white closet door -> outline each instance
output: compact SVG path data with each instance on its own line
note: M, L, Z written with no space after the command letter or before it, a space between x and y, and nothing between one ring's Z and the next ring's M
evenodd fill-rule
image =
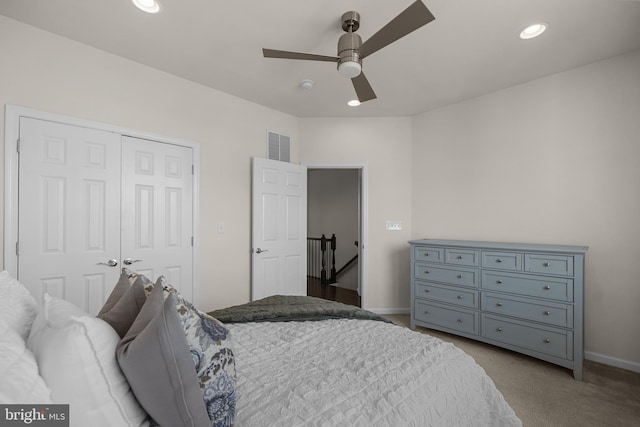
M19 214L19 238L18 277L41 303L44 292L66 299L92 313L97 313L119 277L120 265L120 134L22 117L20 121ZM109 260L116 260L117 266L106 265Z
M193 152L191 148L130 137L122 137L122 257L125 264L129 258L133 263L128 267L155 279L160 275L164 275L170 284L177 288L187 300L194 301L193 267L193 187L194 183L193 166Z

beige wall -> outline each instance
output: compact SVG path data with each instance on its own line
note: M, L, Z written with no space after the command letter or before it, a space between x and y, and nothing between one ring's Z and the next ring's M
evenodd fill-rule
M412 237L450 238L588 245L586 276L585 339L588 356L605 355L635 363L635 368L640 369L640 276L636 271L640 246L640 51L551 76L414 117L412 222Z
M200 270L199 305L206 310L248 301L250 292L250 161L252 156L264 157L266 152L266 130L272 130L292 136L292 159L297 160L297 118L275 111L68 40L0 16L0 105L11 104L95 121L164 136L189 140L200 144L201 154L200 187ZM218 235L216 226L220 221L225 223L226 232ZM0 116L0 130L4 135L4 110ZM4 159L0 159L0 168L4 169Z
M409 278L408 243L411 227L411 118L396 118L308 118L299 120L300 144L300 158L302 162L323 163L366 163L368 171L368 243L366 247L368 268L362 304L369 309L407 309L409 301ZM385 220L402 220L403 231L385 231Z

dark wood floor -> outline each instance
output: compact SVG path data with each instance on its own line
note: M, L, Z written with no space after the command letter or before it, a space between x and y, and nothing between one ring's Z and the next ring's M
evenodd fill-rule
M357 292L355 291L329 285L323 285L320 283L320 279L307 277L307 295L312 296L356 306L361 308L361 299Z

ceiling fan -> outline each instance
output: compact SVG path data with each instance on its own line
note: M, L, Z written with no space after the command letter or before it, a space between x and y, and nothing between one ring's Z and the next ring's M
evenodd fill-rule
M346 77L351 79L359 101L363 102L374 99L376 95L362 71L362 60L368 56L434 20L435 18L421 0L417 0L362 44L361 36L355 33L360 27L360 16L358 12L352 11L347 12L342 15L342 28L346 33L341 36L338 42L337 56L331 56L267 49L263 49L263 55L267 58L273 58L337 62L338 71Z

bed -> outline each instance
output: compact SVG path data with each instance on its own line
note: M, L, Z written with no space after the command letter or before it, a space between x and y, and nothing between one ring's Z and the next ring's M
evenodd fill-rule
M206 314L196 309L160 278L154 282L125 270L99 317L91 316L64 300L47 295L41 308L16 280L0 273L0 314L12 306L10 315L0 315L0 350L0 404L69 404L71 426L167 425L304 426L516 426L523 425L485 372L463 351L436 338L392 324L379 315L358 308L314 298L276 296ZM170 324L175 326L172 332L165 329Z

